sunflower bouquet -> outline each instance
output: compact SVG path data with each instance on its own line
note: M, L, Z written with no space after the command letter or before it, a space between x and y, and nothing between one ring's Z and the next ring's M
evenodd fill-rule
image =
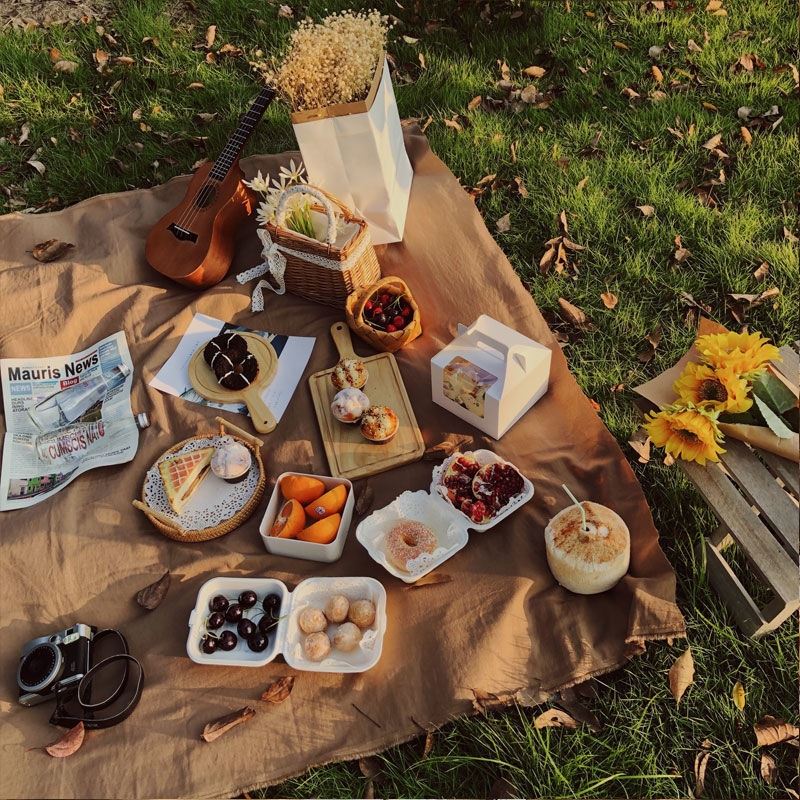
M660 406L660 410L647 414L644 427L653 444L664 448L669 456L699 463L716 462L722 453L725 436L730 436L798 462L798 390L770 364L781 359L778 349L758 332L736 334L703 319L694 347L677 366L637 389L638 393Z

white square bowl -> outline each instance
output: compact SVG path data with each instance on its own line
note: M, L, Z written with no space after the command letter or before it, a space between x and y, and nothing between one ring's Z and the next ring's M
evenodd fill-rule
M189 634L187 640L187 653L191 660L201 665L259 667L271 662L282 649L291 595L283 582L270 578L226 577L215 577L205 582L198 592L196 602L189 619ZM218 650L210 655L202 652L200 645L206 632L205 622L210 613L209 602L214 595L221 594L234 603L241 592L249 589L255 591L258 597L256 605L244 613L247 618L257 619L262 612L262 602L267 595L274 593L281 596L281 617L275 630L269 634L269 646L262 653L252 652L240 636L236 647L230 651ZM225 630L235 630L236 625L227 623L215 633Z
M386 592L381 582L369 577L316 577L302 580L293 591L284 635L283 654L288 665L299 670L320 672L347 673L363 672L373 667L380 659L387 623ZM303 653L303 641L306 635L299 629L298 616L308 605L323 609L327 601L333 594L343 594L351 601L367 599L374 603L376 611L375 621L372 626L362 632L362 639L355 651L345 652L332 648L329 655L320 662L308 660ZM338 628L336 624L330 624L326 632L332 638Z
M534 487L531 481L519 470L512 464L490 450L480 449L466 453L454 453L443 461L441 465L434 468L430 488L430 493L465 522L468 528L481 532L486 531L494 527L524 504L530 501L534 495ZM460 455L472 455L481 466L497 462L509 464L520 473L523 479L523 491L508 502L501 512L486 523L479 524L474 522L459 509L455 508L445 495L442 480L445 472L451 461Z
M427 492L420 490L415 492L405 491L389 505L373 513L359 524L356 530L356 537L374 560L394 576L407 583L414 583L446 561L467 544L469 534L468 526L452 507L448 508ZM396 524L405 520L411 520L419 522L431 529L438 539L439 546L433 553L420 556L410 571L403 571L390 562L386 554L385 537Z
M352 520L354 505L354 494L352 484L348 479L293 472L284 472L278 478L259 528L259 532L267 552L277 555L323 562L333 562L339 559L342 553ZM341 513L341 522L335 539L329 545L271 536L269 532L284 502L280 488L281 479L290 475L315 478L323 482L326 492L340 485L345 485L348 491L347 499Z

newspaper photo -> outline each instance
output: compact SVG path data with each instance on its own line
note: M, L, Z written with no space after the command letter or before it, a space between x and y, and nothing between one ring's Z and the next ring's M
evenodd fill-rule
M9 510L31 506L47 499L88 469L127 462L134 458L138 446L139 428L147 426L146 415L133 416L130 399L133 365L124 333L119 331L80 353L57 357L0 359L0 375L7 431L4 436L2 466L0 473L0 510Z
M278 364L275 376L262 392L261 397L274 416L276 421L280 421L302 376L314 346L315 338L290 336L255 330L225 322L202 314L196 313L173 353L148 385L161 391L197 403L215 408L248 415L247 405L239 403L222 403L212 402L200 396L191 385L188 368L193 355L203 345L214 337L224 332L248 332L260 336L272 345L278 357Z

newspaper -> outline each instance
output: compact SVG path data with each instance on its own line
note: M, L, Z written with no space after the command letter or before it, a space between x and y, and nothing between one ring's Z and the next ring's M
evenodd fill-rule
M314 347L315 338L291 336L255 330L196 313L173 353L148 385L161 391L197 403L215 408L244 414L248 413L246 405L239 403L219 403L208 401L196 392L189 379L188 366L195 352L212 338L224 332L249 332L262 337L272 345L278 357L277 372L260 396L277 421L281 419L301 378Z
M86 471L97 467L128 462L134 457L138 444L139 426L131 408L130 395L133 376L133 365L124 333L119 331L80 353L58 357L0 359L0 376L6 423L0 479L0 510L9 510L31 506L48 498Z

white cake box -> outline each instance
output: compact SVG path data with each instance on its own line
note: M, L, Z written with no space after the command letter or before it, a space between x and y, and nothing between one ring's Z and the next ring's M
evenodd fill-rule
M215 577L205 582L199 590L195 606L190 615L186 650L190 659L199 664L218 666L262 667L282 654L287 664L296 670L339 673L363 672L373 667L380 659L387 624L386 593L381 583L371 577L316 577L302 580L291 593L283 582L273 578ZM323 609L328 598L334 594L343 594L350 600L369 599L375 604L376 614L373 626L364 630L359 646L351 652L339 651L332 647L329 655L319 662L311 661L304 656L302 647L304 636L297 623L298 616L309 604ZM258 599L254 607L245 611L245 617L255 621L262 612L262 603L267 594L277 594L282 598L278 626L269 635L269 644L263 652L253 652L241 637L233 650L225 652L219 649L213 654L205 654L200 647L205 631L205 621L210 614L209 602L214 595L222 594L233 603L241 592L249 589L257 593ZM236 633L236 624L227 623L214 633L229 629ZM327 628L331 639L338 625L332 624Z
M509 428L544 394L548 387L551 353L548 348L487 316L483 314L469 327L458 325L458 336L431 360L432 395L434 402L496 439L500 439Z
M348 479L294 472L284 472L278 478L259 528L263 544L268 552L277 555L324 562L332 562L338 560L342 553L351 523L354 509L354 493L352 484ZM280 488L281 479L289 475L311 477L321 481L325 486L326 492L338 485L345 485L348 491L347 499L341 513L341 520L335 540L328 544L322 544L278 537L268 535L284 501Z
M394 576L407 583L414 583L452 557L467 544L470 529L482 532L494 527L534 496L534 487L530 480L523 475L523 489L521 493L511 498L498 514L485 523L476 523L448 500L442 487L442 478L450 462L460 454L455 453L434 469L429 493L422 490L405 492L387 506L372 513L357 526L356 537L374 560ZM408 570L401 570L388 559L385 544L385 537L394 526L405 520L420 522L431 530L437 538L439 546L431 554L423 554L408 564ZM494 462L509 463L489 450L478 450L470 453L481 466Z

